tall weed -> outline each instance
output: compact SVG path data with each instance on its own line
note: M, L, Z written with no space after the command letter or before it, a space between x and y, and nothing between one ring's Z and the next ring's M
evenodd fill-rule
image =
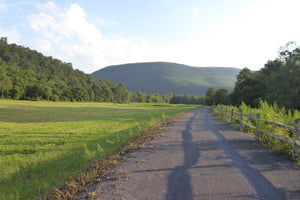
M223 110L227 109L229 111L233 110L237 112L241 112L244 114L255 116L260 113L260 119L267 121L285 125L294 126L295 119L300 118L300 111L296 110L288 110L284 107L280 107L275 103L272 105L266 101L260 100L258 108L252 108L243 102L239 107L235 106L218 105L217 108L222 108ZM267 146L274 151L287 156L291 158L292 156L292 145L285 142L269 136L265 134L260 131L259 134L259 138L262 143ZM293 139L294 134L292 130L281 128L275 127L266 123L259 122L259 129L263 129L276 134L281 135L287 138ZM255 127L256 125L256 121L246 117L243 117L243 121L244 121L251 125ZM230 118L220 117L220 111L215 110L212 112L217 113L218 118L224 121L231 122ZM252 129L243 127L242 131L246 130L254 135L255 129ZM232 127L240 127L236 125L239 123L238 120L234 120L235 125ZM239 119L241 116L234 114L235 119Z

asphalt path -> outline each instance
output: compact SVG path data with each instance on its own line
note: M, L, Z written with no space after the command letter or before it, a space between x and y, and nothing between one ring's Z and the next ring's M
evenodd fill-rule
M253 137L245 133L233 130L210 115L207 108L202 108L185 114L181 119L173 123L161 133L161 136L150 143L145 144L142 149L131 154L111 173L119 175L118 180L109 180L99 183L95 187L96 199L125 199L129 200L140 199L184 200L211 199L221 200L228 199L260 199L275 200L300 199L300 167L296 166L291 162L269 151L256 142Z

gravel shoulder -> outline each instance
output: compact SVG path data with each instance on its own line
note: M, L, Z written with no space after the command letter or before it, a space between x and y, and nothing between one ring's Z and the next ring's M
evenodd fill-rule
M110 176L105 180L94 184L88 190L93 193L94 199L122 199L127 200L142 199L146 200L161 199L166 200L187 199L270 199L275 200L300 199L300 168L289 161L283 159L257 144L252 137L245 133L232 130L211 116L206 107L186 113L180 120L172 123L160 133L153 141L143 144L141 149L127 155L118 166L107 172Z

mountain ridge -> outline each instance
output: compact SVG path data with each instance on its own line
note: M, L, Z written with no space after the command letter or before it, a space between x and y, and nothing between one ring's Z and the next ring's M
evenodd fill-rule
M158 93L162 95L169 93L180 94L184 94L203 96L209 87L214 86L217 88L225 88L230 91L233 89L235 81L240 69L228 67L196 67L182 64L167 62L143 62L139 63L132 63L108 66L92 73L91 75L95 77L109 80L118 83L125 83L128 90L135 92L154 93Z

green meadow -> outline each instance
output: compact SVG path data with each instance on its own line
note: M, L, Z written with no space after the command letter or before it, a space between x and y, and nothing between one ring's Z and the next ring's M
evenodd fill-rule
M0 100L0 199L31 199L49 194L54 188L63 184L87 168L92 163L111 154L126 143L155 123L159 123L179 113L194 109L198 106L188 105L150 104L128 104L94 103L56 102L43 102Z

